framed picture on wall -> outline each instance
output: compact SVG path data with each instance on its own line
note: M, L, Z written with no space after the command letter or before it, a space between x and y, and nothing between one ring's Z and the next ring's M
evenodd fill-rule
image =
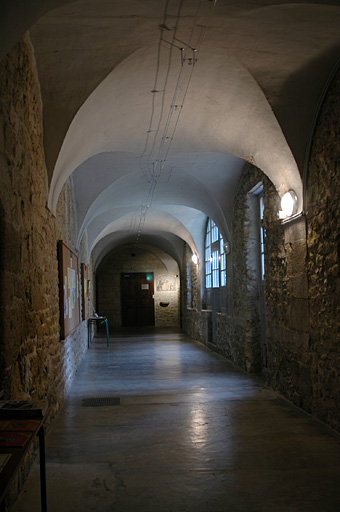
M156 291L159 292L169 292L177 291L177 281L175 276L169 275L162 275L157 278L156 283Z
M80 324L80 305L78 267L78 259L75 253L61 240L58 243L59 279L60 314L61 338L63 340Z
M82 320L86 320L89 316L89 291L90 293L89 287L88 272L88 268L83 262L81 265L82 293Z

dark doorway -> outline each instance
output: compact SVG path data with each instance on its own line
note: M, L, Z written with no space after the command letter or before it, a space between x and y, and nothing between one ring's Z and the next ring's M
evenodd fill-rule
M141 326L154 326L154 276L152 272L148 273L121 273L122 305L122 324L124 327Z

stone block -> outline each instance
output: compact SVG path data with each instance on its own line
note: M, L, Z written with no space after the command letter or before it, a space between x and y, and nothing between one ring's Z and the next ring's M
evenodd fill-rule
M288 276L297 274L306 273L306 263L307 247L306 240L296 240L293 244L289 245L289 250L287 250L287 272Z
M289 305L289 327L294 330L302 332L309 332L310 326L310 319L309 300L307 299L291 298Z
M301 274L299 275L289 276L287 283L287 289L291 297L298 298L307 298L308 296L308 282L307 275L305 274Z
M284 227L284 232L285 244L293 244L298 241L306 241L306 221L305 217L301 217L291 223L286 224Z

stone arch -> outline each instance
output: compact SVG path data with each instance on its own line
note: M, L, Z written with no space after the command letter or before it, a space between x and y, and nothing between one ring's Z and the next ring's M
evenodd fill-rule
M180 288L179 267L175 260L158 249L150 246L138 246L127 244L111 251L101 262L96 272L97 302L96 307L98 314L107 316L110 326L121 327L122 323L122 310L120 276L122 272L154 272L154 294L155 327L171 326L180 327ZM167 277L177 283L173 290L157 290L156 284L160 276Z

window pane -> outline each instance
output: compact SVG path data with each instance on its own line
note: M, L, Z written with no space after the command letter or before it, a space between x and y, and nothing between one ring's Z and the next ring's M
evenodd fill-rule
M216 249L212 254L212 269L219 269L219 253Z
M213 288L215 288L219 287L219 274L218 270L213 270L212 276L213 282Z
M226 286L226 256L224 248L224 240L216 224L212 219L208 219L205 243L205 280L206 288L217 288L220 286Z
M264 231L262 226L261 225L260 234L261 248L261 250L264 243Z
M224 270L222 271L221 272L221 286L226 286L226 271Z
M220 266L221 270L225 270L226 268L226 256L225 254L221 254L220 261Z
M212 228L211 235L211 243L213 243L217 241L218 239L218 229L216 225Z
M263 227L263 217L264 209L263 196L260 196L259 200L260 206L260 223L261 221L260 230L260 248L261 268L261 274L262 280L264 280L265 272L264 250L265 236L265 231Z

